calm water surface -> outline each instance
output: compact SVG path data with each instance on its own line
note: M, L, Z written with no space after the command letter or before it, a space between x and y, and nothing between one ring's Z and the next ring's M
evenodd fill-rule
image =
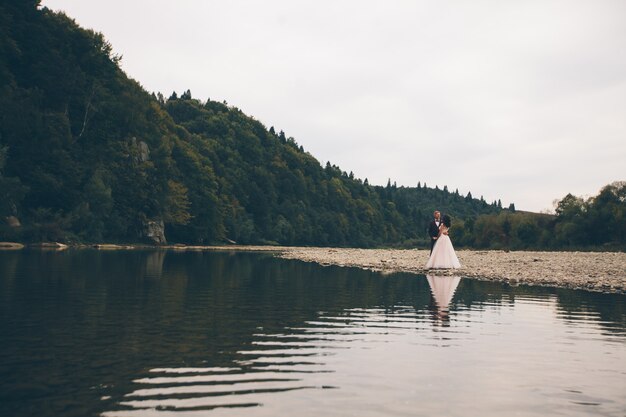
M329 267L272 258L267 254L142 251L107 252L70 250L62 252L28 251L0 252L0 416L465 416L626 415L626 296L534 287L515 287L460 278L398 274L386 275L354 269Z

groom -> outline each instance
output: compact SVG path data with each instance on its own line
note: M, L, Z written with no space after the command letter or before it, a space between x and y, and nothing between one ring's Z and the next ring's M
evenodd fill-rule
M435 210L434 215L434 220L429 224L428 231L431 241L430 249L430 253L432 254L433 248L436 242L439 232L439 227L441 223L440 216L440 212Z

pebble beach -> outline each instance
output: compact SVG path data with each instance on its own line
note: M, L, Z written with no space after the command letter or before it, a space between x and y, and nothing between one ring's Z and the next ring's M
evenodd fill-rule
M452 270L429 270L424 268L429 256L429 250L405 249L365 249L343 248L298 247L240 246L229 246L227 247L202 247L203 249L224 250L263 251L274 252L277 257L316 263L327 266L356 267L385 273L406 272L420 274L447 275L457 275L467 278L504 282L514 285L524 284L586 290L600 292L626 294L626 252L571 252L475 250L456 250L457 255L462 265L462 269ZM186 246L187 250L195 248Z
M408 272L422 274L434 274L459 275L464 277L505 282L513 285L526 284L558 287L615 293L626 293L626 252L572 252L496 251L457 250L457 255L462 265L460 270L428 270L424 268L429 256L429 250L363 249L325 248L286 248L279 253L280 257L318 263L324 265L356 267L385 272Z

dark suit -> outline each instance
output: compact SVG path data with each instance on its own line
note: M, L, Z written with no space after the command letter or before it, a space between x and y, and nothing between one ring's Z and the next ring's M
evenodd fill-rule
M439 227L436 223L434 219L433 221L431 221L428 227L428 232L431 239L431 244L430 251L432 254L432 251L436 242L436 239L439 233ZM441 220L440 223L438 224L441 224Z

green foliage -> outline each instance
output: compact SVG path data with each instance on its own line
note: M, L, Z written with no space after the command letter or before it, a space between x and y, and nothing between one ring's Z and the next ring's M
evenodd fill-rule
M386 187L373 187L329 163L323 169L316 159L302 149L292 137L287 137L283 131L277 134L235 108L213 101L201 102L192 98L189 89L180 98L174 93L163 106L176 124L185 130L217 176L219 197L218 205L222 220L223 238L242 243L256 243L271 242L294 245L343 245L358 246L389 245L412 241L426 244L425 228L433 210L438 207L457 216L475 215L498 212L497 208L473 199L467 200L455 194L440 190L398 187L390 184Z
M100 34L79 28L74 21L61 14L16 2L0 5L0 14L3 20L0 43L0 72L7 77L2 77L0 101L0 144L6 157L3 179L13 179L8 187L2 182L3 199L3 215L11 208L24 224L22 239L30 239L138 241L146 219L161 218L175 227L187 225L191 218L201 217L193 229L188 231L191 240L214 239L219 233L215 206L217 185L210 166L201 161L197 149L190 145L188 134L183 134L157 102L119 69L119 58ZM38 229L55 232L39 233ZM198 209L189 206L198 202Z
M555 237L557 245L571 247L596 246L622 247L626 246L626 182L615 182L602 188L599 194L586 200L569 194L558 203L556 211L558 217L555 227Z
M505 249L530 249L540 247L539 243L543 241L543 232L550 229L554 221L554 216L524 212L512 212L508 210L504 210L497 214L483 215L454 227L455 230L451 230L451 234L458 245L480 248Z
M79 28L72 19L29 3L1 5L0 71L2 76L0 144L6 148L6 165L3 179L4 213L15 212L25 226L22 239L138 241L147 219L163 219L170 242L209 243L230 240L242 243L274 242L284 244L374 246L411 242L426 243L425 227L435 207L460 218L499 211L475 199L424 186L413 188L372 186L328 163L325 169L292 138L265 126L235 108L216 101L199 102L188 90L179 96L175 91L166 102L162 94L150 95L119 69L119 57L114 55L110 44L100 34Z
M23 186L19 178L13 177L5 177L3 174L3 170L6 160L8 147L0 147L0 219L16 215L22 200L28 191L27 187Z
M453 234L457 244L481 248L512 249L578 249L592 248L625 250L626 246L626 182L616 182L602 188L598 195L587 200L569 194L557 203L555 216L535 213L517 212L511 209L502 211L498 214L478 216L470 229L467 222L456 227Z
M390 180L386 186L373 186L329 163L324 167L284 132L267 127L224 102L194 100L189 89L179 95L174 91L167 101L162 94L149 94L119 69L120 59L102 35L79 27L64 14L37 8L38 2L0 3L0 217L17 216L23 227L16 229L0 228L0 237L26 240L97 241L139 241L147 220L164 220L168 241L199 244L225 242L355 246L428 245L426 226L436 208L454 217L452 235L459 246L518 248L618 244L624 243L624 185L606 186L600 195L588 201L569 196L557 207L557 217L516 212L513 205L506 211L499 200L492 204L448 190L448 186L431 188L419 182L417 187L400 187Z
M164 215L164 221L171 224L178 225L184 225L189 223L192 217L189 211L190 205L188 197L188 189L181 183L172 180L168 180L167 185L166 199Z

